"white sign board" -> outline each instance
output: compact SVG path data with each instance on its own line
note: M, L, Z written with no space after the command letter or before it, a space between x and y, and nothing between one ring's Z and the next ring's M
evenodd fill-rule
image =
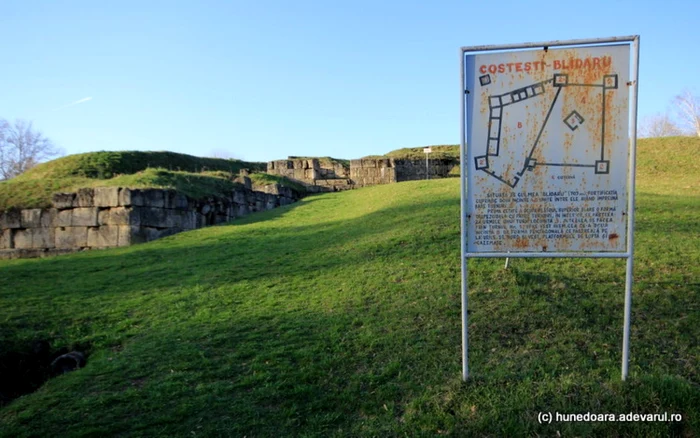
M427 154L432 152L432 151L431 147L424 147L423 150L423 152Z
M467 129L467 252L622 252L626 249L628 194L630 44L620 44L483 53L464 56L466 100L465 116Z

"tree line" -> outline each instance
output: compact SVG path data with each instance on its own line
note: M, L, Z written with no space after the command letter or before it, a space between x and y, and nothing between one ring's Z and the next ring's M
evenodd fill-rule
M672 110L665 113L658 113L644 118L638 125L638 136L644 138L657 137L678 136L687 135L700 137L700 97L686 89L672 100Z
M13 124L0 117L0 180L6 180L16 177L39 163L62 155L61 149L57 147L45 136L41 132L34 129L32 123L24 120L16 120Z

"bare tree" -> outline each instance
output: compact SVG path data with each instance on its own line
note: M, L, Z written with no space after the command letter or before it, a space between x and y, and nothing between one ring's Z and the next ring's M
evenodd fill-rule
M638 136L644 138L663 137L684 135L682 129L666 114L657 113L653 115L645 117L641 122L638 129Z
M687 88L683 92L674 99L677 115L683 126L689 130L694 135L700 137L700 97L693 95Z
M215 158L226 159L238 159L236 155L229 150L222 148L212 148L209 153L209 157Z
M5 180L19 175L42 161L61 155L62 151L40 132L32 129L32 122L21 120L16 120L13 125L0 118L0 179Z

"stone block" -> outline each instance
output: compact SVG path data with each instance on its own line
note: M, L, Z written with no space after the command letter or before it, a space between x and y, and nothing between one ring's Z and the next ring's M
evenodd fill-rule
M56 215L54 222L54 226L59 227L67 227L71 226L72 222L73 213L73 209L67 209L65 210L59 210Z
M22 259L31 258L42 257L45 252L45 249L18 249L14 249L0 250L0 259Z
M268 211L269 210L273 209L279 206L279 201L277 196L272 194L268 194L266 197L265 203L265 207Z
M243 190L234 190L233 195L233 202L236 204L242 205L247 203L246 194L247 193Z
M187 210L189 207L189 201L186 195L179 193L175 192L171 192L171 194L169 197L169 208L181 210Z
M32 243L32 236L31 229L19 229L14 231L14 248L21 249L29 249L33 248Z
M55 249L49 249L45 251L42 255L42 257L48 257L52 256L69 254L78 251L74 249L59 249L53 248Z
M248 205L246 204L241 204L243 205L238 205L237 212L237 217L241 217L250 214L250 209Z
M84 208L74 208L72 211L72 215L71 226L76 227L98 226L98 208L94 207Z
M101 226L99 227L94 227L88 228L87 241L87 246L97 248L113 247L118 246L118 238L119 226Z
M47 209L42 209L40 223L40 227L47 228L51 228L55 226L55 222L58 210L54 208Z
M82 248L87 246L87 241L88 227L60 227L55 229L55 246L58 248Z
M21 210L11 209L0 213L0 228L5 229L12 229L21 228Z
M372 168L376 167L377 163L376 160L368 159L363 159L362 162L362 167L365 168Z
M53 195L52 202L53 208L62 209L67 209L72 208L77 206L76 193L57 193Z
M243 176L242 178L244 187L249 190L252 190L252 180L247 176Z
M227 207L226 215L229 216L229 220L232 220L236 218L237 212L237 208L236 204L229 204Z
M206 224L206 216L196 212L192 212L194 213L195 221L195 228L202 228L207 225Z
M194 211L178 211L177 213L180 217L180 223L181 227L185 230L191 230L197 228L197 217L196 219L197 213Z
M94 188L80 188L77 193L77 207L94 207Z
M13 237L13 229L0 229L0 249L10 249L14 248Z
M41 227L41 209L26 209L21 211L21 219L20 224L22 228L36 228Z
M138 214L133 213L133 209L128 207L111 207L113 208L101 209L98 213L98 226L109 225L138 225ZM133 218L135 223L131 223Z
M133 244L145 242L145 237L142 236L139 226L125 225L117 226L118 231L117 246L128 246Z
M284 187L280 186L278 192L279 195L287 197L292 198L294 197L294 193L293 190L287 187Z
M120 188L116 187L102 187L94 189L94 206L99 207L115 207L119 205L119 194Z
M149 242L174 233L174 230L168 229L160 229L153 227L140 227L137 232L136 235L138 239L143 242Z
M165 195L166 191L158 189L147 189L142 191L143 199L143 206L155 208L165 208Z
M119 193L119 206L129 207L130 206L139 206L143 205L143 197L141 191L134 189L122 188Z
M164 228L173 226L172 220L167 209L160 208L141 207L143 208L138 209L140 217L140 225L150 227Z
M51 227L47 227L45 228L37 228L31 229L32 241L32 248L55 248L55 228Z
M213 209L213 207L211 204L207 203L203 203L198 209L198 210L201 214L206 215L210 213Z

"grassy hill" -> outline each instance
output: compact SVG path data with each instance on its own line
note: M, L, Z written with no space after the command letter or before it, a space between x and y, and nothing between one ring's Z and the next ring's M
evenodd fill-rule
M51 178L79 177L107 179L124 174L133 174L151 168L157 168L194 173L205 171L223 171L231 173L238 173L241 168L247 168L253 171L264 171L266 167L265 163L251 162L229 159L206 158L165 151L160 152L127 151L111 152L101 151L67 156L45 163L40 164L15 179L24 180Z
M650 192L662 194L677 194L700 195L700 137L667 137L663 138L638 139L637 158L637 191Z
M243 167L254 171L264 171L266 167L264 163L198 157L170 152L148 152L126 151L124 152L97 152L67 156L36 166L18 177L0 183L0 210L11 208L38 208L51 206L52 193L74 191L81 187L118 186L137 188L172 188L194 197L209 195L223 195L230 192L235 185L232 181Z
M700 194L700 138L694 137L666 137L662 138L651 138L637 139L637 171L638 175L637 188L642 191L652 190L657 192L670 193L677 191L689 194ZM425 159L422 147L395 149L381 157ZM459 159L459 145L432 146L431 158L452 158Z
M45 259L0 261L0 344L5 358L30 356L34 340L50 341L52 353L77 348L90 354L86 368L51 379L36 391L0 407L0 436L106 435L157 436L515 436L700 436L700 299L699 195L694 164L676 162L663 143L640 144L640 187L638 203L630 377L624 384L619 380L624 292L624 261L614 260L514 260L506 271L501 260L478 259L470 262L470 361L473 377L467 384L460 380L459 179L418 181L310 197L294 205L240 219L228 225L196 230L138 246ZM538 413L681 414L681 422L538 422ZM679 169L687 171L691 190L675 184ZM658 155L648 162L642 156Z
M391 151L383 155L373 155L363 158L386 158L409 159L425 159L424 147L422 145L421 147L403 148ZM460 154L459 145L432 145L430 157L432 159L451 158L459 160Z

